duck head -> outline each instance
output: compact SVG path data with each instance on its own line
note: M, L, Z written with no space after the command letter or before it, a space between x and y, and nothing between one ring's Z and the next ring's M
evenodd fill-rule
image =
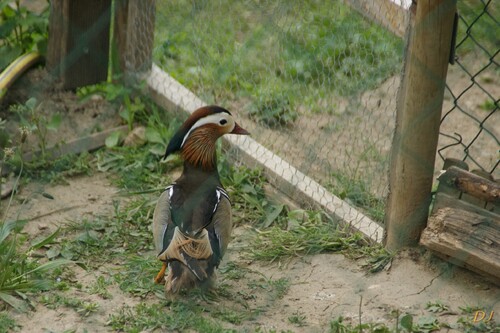
M164 158L179 151L184 161L194 166L207 170L216 168L216 143L217 139L226 134L249 135L249 133L237 124L228 110L218 106L205 106L194 111L183 124L170 141L167 148Z

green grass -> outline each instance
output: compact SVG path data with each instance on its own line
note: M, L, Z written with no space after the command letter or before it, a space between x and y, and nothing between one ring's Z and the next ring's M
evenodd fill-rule
M298 106L304 106L311 111L323 111L324 107L320 105L320 99L332 94L341 95L355 95L375 87L400 68L403 42L382 28L365 20L357 13L339 1L330 2L312 1L274 3L270 2L235 2L226 0L215 2L193 3L186 1L173 1L157 6L154 59L171 75L210 103L215 102L242 101L247 112L269 126L278 126L293 122Z
M29 254L47 244L51 243L56 235L57 231L45 238L35 242L27 249L20 250L25 238L21 233L22 229L27 221L6 221L0 220L0 301L18 310L23 311L27 311L27 293L50 289L53 285L52 281L46 276L53 270L59 267L71 263L67 260L61 259L40 263Z
M478 44L488 52L491 57L499 49L500 45L498 37L500 34L500 27L497 22L500 15L500 6L494 1L463 0L457 2L458 11L461 18L458 25L457 44L457 53L460 55L479 49ZM485 2L489 5L487 7L483 6Z
M250 254L253 259L262 260L272 262L299 256L311 255L323 252L339 252L351 247L356 247L363 243L362 238L359 234L352 234L338 227L322 213L313 211L291 211L288 214L286 227L274 226L264 230L257 230L257 234L254 245L250 250Z
M385 215L385 202L383 199L376 196L371 193L368 185L365 180L357 177L352 178L340 173L332 173L333 181L328 187L333 193L343 200L361 209L370 217L376 221L382 223Z
M12 319L7 313L1 312L0 313L0 332L8 332L17 328L18 327L15 320Z
M172 303L166 302L162 302L154 304L141 303L133 307L126 306L118 310L116 314L111 316L108 324L114 331L129 332L141 332L146 330L151 331L156 329L162 331L180 331L193 330L196 332L227 332L218 321L203 316L205 308L194 302L177 301Z

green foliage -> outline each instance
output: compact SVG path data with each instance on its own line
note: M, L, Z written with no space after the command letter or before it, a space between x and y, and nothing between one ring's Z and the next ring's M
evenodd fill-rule
M262 227L268 227L274 223L278 223L283 220L285 213L284 205L270 201L266 194L264 189L265 179L260 169L252 169L242 166L235 166L231 165L223 158L219 169L222 181L230 195L236 220L242 221Z
M186 331L191 330L197 332L227 332L217 321L208 318L202 315L203 311L208 310L197 302L189 301L177 301L170 303L163 302L156 304L151 304L141 303L133 307L126 306L120 309L117 314L111 315L108 325L114 330L125 332L138 332L159 330L162 331Z
M462 316L457 320L457 324L452 327L458 329L463 332L468 333L493 333L498 332L498 326L494 316L490 321L483 320L474 322L475 316L477 311L484 311L487 320L492 310L488 310L482 307L476 306L466 306L464 307L460 307L463 316ZM496 312L494 315L497 316Z
M67 178L83 175L91 175L94 171L94 156L85 152L80 154L67 154L55 159L42 159L34 160L30 162L24 163L24 177L28 179L36 179L43 182L65 184ZM11 164L18 165L20 161L13 161Z
M356 177L352 178L340 173L333 173L332 175L335 181L330 187L332 192L340 198L364 210L370 217L379 222L383 221L385 214L385 204L384 200L375 196L370 193L370 190L367 184L363 179Z
M120 289L136 296L144 297L150 293L155 293L161 296L163 293L163 286L156 284L154 284L153 279L160 269L162 265L156 258L152 257L139 256L129 255L119 272L114 275L114 279L120 287Z
M285 126L286 125L294 122L298 115L298 113L291 107L289 98L284 94L266 92L266 93L258 95L257 100L250 108L249 113L252 117L268 126L273 127Z
M155 107L150 103L142 101L144 99L149 101L142 93L142 86L128 87L121 84L117 84L110 82L104 82L93 85L82 87L77 89L77 94L82 100L86 100L90 98L94 95L99 95L120 107L119 115L127 123L130 132L132 129L134 124L139 116L147 117L146 107ZM117 138L114 138L113 144L106 142L107 147L115 147L118 143Z
M24 53L31 51L46 52L48 36L48 1L46 7L40 14L36 13L21 5L21 1L0 0L0 71L6 67L15 59Z
M0 332L8 332L14 330L17 326L16 322L9 316L5 313L4 312L0 312Z
M321 212L299 210L289 212L287 218L288 226L284 229L277 226L273 226L266 230L257 230L257 236L255 240L254 246L250 249L252 258L272 262L286 258L297 256L311 255L323 252L338 252L353 247L359 246L362 242L362 237L358 234L353 234L338 227Z
M18 250L23 239L20 233L26 221L0 221L0 300L13 307L19 310L26 310L26 303L23 301L28 299L26 295L27 292L31 292L50 289L53 283L46 278L46 274L58 267L70 263L70 261L61 259L47 262L43 264L39 264L30 257L29 253L51 242L55 237L57 231L46 238L39 241L34 244L26 252ZM21 297L21 301L18 297Z
M92 96L97 95L104 97L107 101L111 102L122 103L126 96L130 96L133 91L133 89L122 84L117 84L108 82L104 82L91 85L77 88L76 93L79 98L83 101L90 99Z
M107 279L103 276L98 276L94 284L90 287L89 292L91 294L96 294L100 296L101 298L106 299L111 299L112 297L111 293L107 290L107 287L113 282L109 279Z
M19 104L11 106L10 110L18 115L21 124L28 133L33 133L37 136L39 148L41 149L42 158L45 157L46 152L47 136L48 131L56 131L60 125L62 119L60 114L56 113L52 115L49 119L40 114L38 107L39 104L36 98L32 97L26 101L24 105Z
M488 98L483 103L479 105L480 108L486 111L490 112L496 109L498 109L498 102L496 102Z
M112 262L115 258L120 257L123 265L123 253L131 254L152 250L153 245L150 240L150 217L155 204L147 198L139 198L132 200L125 206L120 206L119 202L115 201L115 215L98 217L93 220L86 220L75 222L70 222L62 231L58 243L49 247L46 256L50 258L61 257L81 262L87 267L95 268L107 262ZM145 265L148 260L144 260Z
M366 258L366 263L362 265L365 268L371 273L375 273L379 272L388 266L392 261L394 257L395 253L392 253L385 249L382 244L375 244L356 248L352 248L345 252L346 255L355 258Z
M257 5L252 2L221 1L199 4L179 0L161 3L157 9L155 60L169 73L208 102L233 101L242 102L247 112L269 126L277 126L290 123L297 117L298 106L306 105L309 110L323 110L320 99L333 92L339 95L352 95L373 88L398 70L403 49L403 42L375 24L370 23L357 13L341 2L302 1L281 3L261 2ZM211 22L205 25L198 22Z
M56 309L62 306L75 310L80 316L85 317L89 316L93 313L98 311L99 307L99 303L84 301L80 299L72 297L68 297L64 295L56 294L52 295L46 294L40 297L40 303L44 305L50 309Z
M459 21L457 37L457 52L460 54L465 54L473 50L478 50L478 44L492 56L499 48L498 37L500 34L500 28L497 21L494 18L500 17L500 8L497 4L495 7L495 1L485 1L465 0L457 2L458 12L462 19Z
M289 279L285 278L279 278L281 279L273 280L269 280L270 289L275 299L280 299L284 297L288 291L290 286L290 282Z
M429 301L426 305L426 309L430 312L435 313L439 313L444 312L449 310L449 307L441 302L440 301L432 302Z
M366 324L368 323L362 323L355 326L349 323L344 323L344 318L341 316L336 319L330 322L330 326L329 333L356 333L360 332L379 333L391 333L391 331L388 327L383 324L379 323L374 324L372 323Z
M293 324L299 327L305 326L305 322L306 316L302 313L299 311L297 311L288 317L288 321Z

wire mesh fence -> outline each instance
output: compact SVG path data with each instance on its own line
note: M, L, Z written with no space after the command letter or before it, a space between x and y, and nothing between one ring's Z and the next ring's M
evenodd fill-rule
M499 130L500 116L499 111L500 89L499 75L500 71L499 61L500 45L498 37L500 33L500 6L492 1L459 1L459 8L458 32L456 42L455 65L450 67L440 129L440 138L438 150L440 158L456 158L467 162L471 170L479 170L489 174L497 180L500 176L498 166L500 161L499 142L500 134Z
M375 23L369 21L345 3L312 1L296 2L235 2L231 1L205 2L174 1L167 3L158 3L155 36L154 62L206 102L223 105L234 112L245 128L250 130L254 139L301 172L318 182L329 191L363 212L375 221L382 222L384 213L384 199L387 193L387 176L388 160L395 116L395 104L403 53L403 40Z

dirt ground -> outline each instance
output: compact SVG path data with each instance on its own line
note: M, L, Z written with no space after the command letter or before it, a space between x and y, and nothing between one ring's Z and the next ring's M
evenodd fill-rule
M439 316L439 322L456 323L460 313L460 307L474 306L500 314L500 289L474 274L445 263L417 250L403 252L394 259L389 269L377 274L367 274L360 264L339 254L324 254L303 257L282 265L250 261L241 255L242 249L253 245L245 241L249 228L240 224L234 231L234 236L221 270L231 263L248 270L248 274L230 285L232 292L250 292L247 288L261 276L270 279L288 278L291 286L281 299L270 300L264 291L254 293L254 298L250 299L248 306L255 307L266 305L266 309L252 321L232 326L239 331L260 327L265 332L287 330L294 332L327 332L331 320L343 315L347 322L357 323L360 315L363 322L382 322L393 328L394 320L389 311L397 309L420 317L430 315L425 308L427 303L439 301L449 306L449 310ZM113 200L120 200L116 188L112 186L106 174L98 173L93 176L72 178L67 185L44 185L33 183L21 189L19 198L31 197L23 209L16 203L10 211L20 213L19 218L29 219L26 230L32 237L41 234L47 234L69 221L77 222L113 212ZM124 306L133 306L141 302L152 304L160 300L153 294L143 299L126 294L113 284L107 289L113 296L108 299L86 293L87 288L100 276L106 276L111 271L121 269L114 264L100 266L99 271L86 271L74 265L75 278L83 285L82 291L69 291L70 296L99 304L99 310L85 317L65 307L52 310L38 303L34 312L23 313L9 312L26 332L86 332L107 332L109 316ZM304 316L303 326L298 327L290 322L289 318L297 313ZM49 199L37 193L49 193L54 199Z

